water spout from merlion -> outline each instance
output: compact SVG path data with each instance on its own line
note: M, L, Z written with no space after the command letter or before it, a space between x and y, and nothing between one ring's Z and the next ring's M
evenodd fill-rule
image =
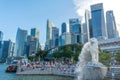
M88 42L84 45L80 54L78 58L79 60L77 64L76 65L75 73L77 74L77 80L102 80L106 74L107 70L107 66L106 68L102 63L99 62L99 55L98 46L98 42L96 38L91 38L89 42Z

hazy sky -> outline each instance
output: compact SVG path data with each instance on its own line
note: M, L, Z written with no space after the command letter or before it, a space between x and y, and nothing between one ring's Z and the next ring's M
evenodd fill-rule
M73 0L0 0L0 30L3 31L4 35L4 40L6 40L10 39L15 42L16 34L18 26L19 27L23 29L28 30L30 34L30 29L34 27L38 28L40 31L40 43L43 44L45 43L46 39L46 21L47 19L51 20L59 29L61 27L61 23L64 22L68 22L70 17L71 18L77 17L78 19L78 16L75 10L75 6Z
M40 31L40 43L43 44L45 43L46 39L46 21L47 19L51 20L59 29L61 26L62 22L67 22L68 24L69 18L80 18L80 16L84 16L84 11L85 9L89 9L91 4L94 4L99 2L103 2L104 4L105 11L108 10L113 10L115 15L115 20L116 18L118 30L120 30L119 26L120 22L120 0L0 0L0 30L3 31L4 35L4 40L6 40L10 39L15 42L16 34L18 26L19 27L26 30L30 33L30 29L35 27L36 29L37 27Z

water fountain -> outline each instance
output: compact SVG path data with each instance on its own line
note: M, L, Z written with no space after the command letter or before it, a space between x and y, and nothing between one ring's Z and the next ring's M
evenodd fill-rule
M106 67L101 63L99 61L98 47L98 43L97 39L93 38L91 39L90 40L90 41L85 44L82 49L81 53L78 58L79 60L76 66L75 72L77 75L77 80L103 80L103 79L107 72L107 67Z

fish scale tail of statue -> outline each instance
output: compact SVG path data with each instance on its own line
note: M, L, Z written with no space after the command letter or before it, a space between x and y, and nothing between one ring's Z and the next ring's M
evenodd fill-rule
M77 76L77 80L100 80L104 78L107 72L107 67L106 67L101 63L99 61L99 55L98 46L98 42L96 38L91 38L90 41L85 44L84 45L81 52L78 57L79 61L77 62L75 72Z

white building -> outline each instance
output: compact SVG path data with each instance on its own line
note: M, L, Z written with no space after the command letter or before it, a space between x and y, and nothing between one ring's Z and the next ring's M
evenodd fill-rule
M65 34L64 32L61 36L61 46L71 44L71 33L67 32Z
M115 52L120 50L120 38L113 38L111 39L103 40L99 41L99 46L102 51L104 51Z

